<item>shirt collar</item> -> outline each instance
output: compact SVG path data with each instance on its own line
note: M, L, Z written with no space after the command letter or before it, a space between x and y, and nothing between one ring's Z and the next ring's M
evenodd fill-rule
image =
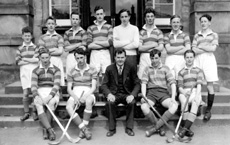
M158 69L162 68L163 65L161 61L160 62L160 63L158 67L156 69ZM154 68L151 64L150 67L151 68L155 69L155 68L155 66Z
M51 34L48 30L46 33L46 34L50 36L57 35L57 32L55 30L53 34Z
M86 68L82 69L85 70L89 70L89 68L90 68L88 64L86 64ZM81 69L80 70L77 64L75 67L76 70L80 71Z
M116 64L117 69L119 70L120 68L120 66ZM122 71L124 67L124 63L121 67Z
M27 46L25 47L34 46L33 42L30 42L30 44L28 46L24 41L22 45L23 47Z
M82 26L81 28L80 26L79 29L77 29L75 33L77 33L83 30ZM74 31L72 27L68 30L70 31Z
M146 23L142 28L145 30L147 30ZM157 29L156 25L154 25L153 28L153 30Z
M184 32L180 30L179 29L179 33L176 35L182 34ZM172 30L169 35L175 35Z
M184 69L189 70L196 68L194 65L190 68L189 68L185 65Z
M98 26L100 26L100 24L95 20L94 19L94 24ZM105 20L101 23L101 27L102 26L106 23L108 22Z
M50 66L49 64L48 68L53 68L54 66L50 61ZM40 62L39 68L44 68Z
M209 35L213 33L213 32L210 28L207 33L207 35ZM201 30L197 33L200 35L203 35L202 31Z

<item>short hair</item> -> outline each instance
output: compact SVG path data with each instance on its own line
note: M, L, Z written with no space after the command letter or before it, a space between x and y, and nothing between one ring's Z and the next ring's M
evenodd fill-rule
M161 52L159 50L155 49L153 49L150 53L150 57L154 57L157 53L160 58L161 56Z
M195 52L191 49L187 50L184 52L184 59L186 56L186 54L191 53L192 53L194 57L196 56Z
M78 49L74 51L74 56L76 56L76 53L82 55L86 56L84 55L86 55L86 50L85 52L82 48L78 48Z
M200 22L203 17L204 17L208 19L210 22L212 19L212 18L209 14L205 14L203 15L199 18Z
M102 6L95 6L94 11L95 14L96 12L97 11L101 9L104 11L104 10Z
M119 18L121 15L121 13L126 12L127 12L128 15L131 16L131 14L129 10L127 9L121 9L118 14L119 14Z
M48 20L53 20L56 24L56 19L54 17L50 16L46 19L46 24Z
M21 32L22 30L22 34L27 33L31 33L32 36L33 34L31 27L27 26L23 28L22 28Z
M181 22L181 17L178 15L173 15L170 19L170 24L174 18L179 18Z
M147 13L153 13L154 15L154 17L156 13L154 9L152 8L147 8L144 12L144 17L146 17Z
M78 12L74 11L73 11L70 16L72 17L72 15L78 15L81 20L81 16Z
M50 56L50 52L49 49L48 49L45 47L41 47L38 51L39 56L40 56L45 53L49 54Z
M117 54L121 54L124 53L126 57L126 52L124 48L117 48L114 53L116 57Z

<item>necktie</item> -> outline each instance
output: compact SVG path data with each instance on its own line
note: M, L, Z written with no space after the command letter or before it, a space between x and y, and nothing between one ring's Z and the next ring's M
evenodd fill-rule
M122 73L122 66L119 66L119 70L118 71L120 76Z

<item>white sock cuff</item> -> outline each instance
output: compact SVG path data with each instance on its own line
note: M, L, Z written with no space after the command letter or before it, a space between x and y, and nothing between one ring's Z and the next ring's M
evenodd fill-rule
M86 125L90 124L89 123L89 121L83 120L83 123Z
M88 113L92 113L92 110L89 110L85 109L84 112Z
M84 127L86 125L82 122L82 123L78 125L80 126L78 126L80 129Z

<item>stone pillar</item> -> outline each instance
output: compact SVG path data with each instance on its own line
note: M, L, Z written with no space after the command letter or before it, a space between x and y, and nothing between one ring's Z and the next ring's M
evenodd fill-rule
M21 29L26 26L34 27L33 26L33 20L34 12L32 0L1 0L0 5L0 34L0 64L15 64L15 56L16 48L20 45L22 44L21 33Z

